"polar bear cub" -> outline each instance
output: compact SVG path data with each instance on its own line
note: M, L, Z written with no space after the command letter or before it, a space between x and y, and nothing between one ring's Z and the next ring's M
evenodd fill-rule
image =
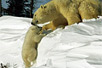
M22 50L22 56L25 66L25 68L28 68L32 66L31 62L32 63L33 61L33 65L35 61L37 56L37 48L38 44L45 35L43 34L38 33L41 31L41 28L37 26L31 26L26 34L23 45Z

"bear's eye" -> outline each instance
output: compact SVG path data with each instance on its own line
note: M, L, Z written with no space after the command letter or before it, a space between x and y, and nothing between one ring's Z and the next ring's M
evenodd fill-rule
M36 16L36 15L37 14L33 15Z

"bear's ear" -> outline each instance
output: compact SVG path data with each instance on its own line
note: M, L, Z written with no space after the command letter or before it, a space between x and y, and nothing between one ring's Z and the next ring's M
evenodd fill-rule
M40 8L44 9L45 8L48 6L41 5Z
M44 8L47 8L47 6L44 6Z
M44 6L45 5L41 5L40 8L43 8Z

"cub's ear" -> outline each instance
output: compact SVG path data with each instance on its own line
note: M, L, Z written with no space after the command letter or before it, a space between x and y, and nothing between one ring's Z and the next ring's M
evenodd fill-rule
M44 9L45 8L48 6L41 5L40 8Z

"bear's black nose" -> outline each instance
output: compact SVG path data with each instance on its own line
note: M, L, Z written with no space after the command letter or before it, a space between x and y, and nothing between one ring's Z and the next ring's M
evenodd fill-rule
M38 23L38 20L36 20L35 23Z
M35 25L32 21L31 24L31 25Z

